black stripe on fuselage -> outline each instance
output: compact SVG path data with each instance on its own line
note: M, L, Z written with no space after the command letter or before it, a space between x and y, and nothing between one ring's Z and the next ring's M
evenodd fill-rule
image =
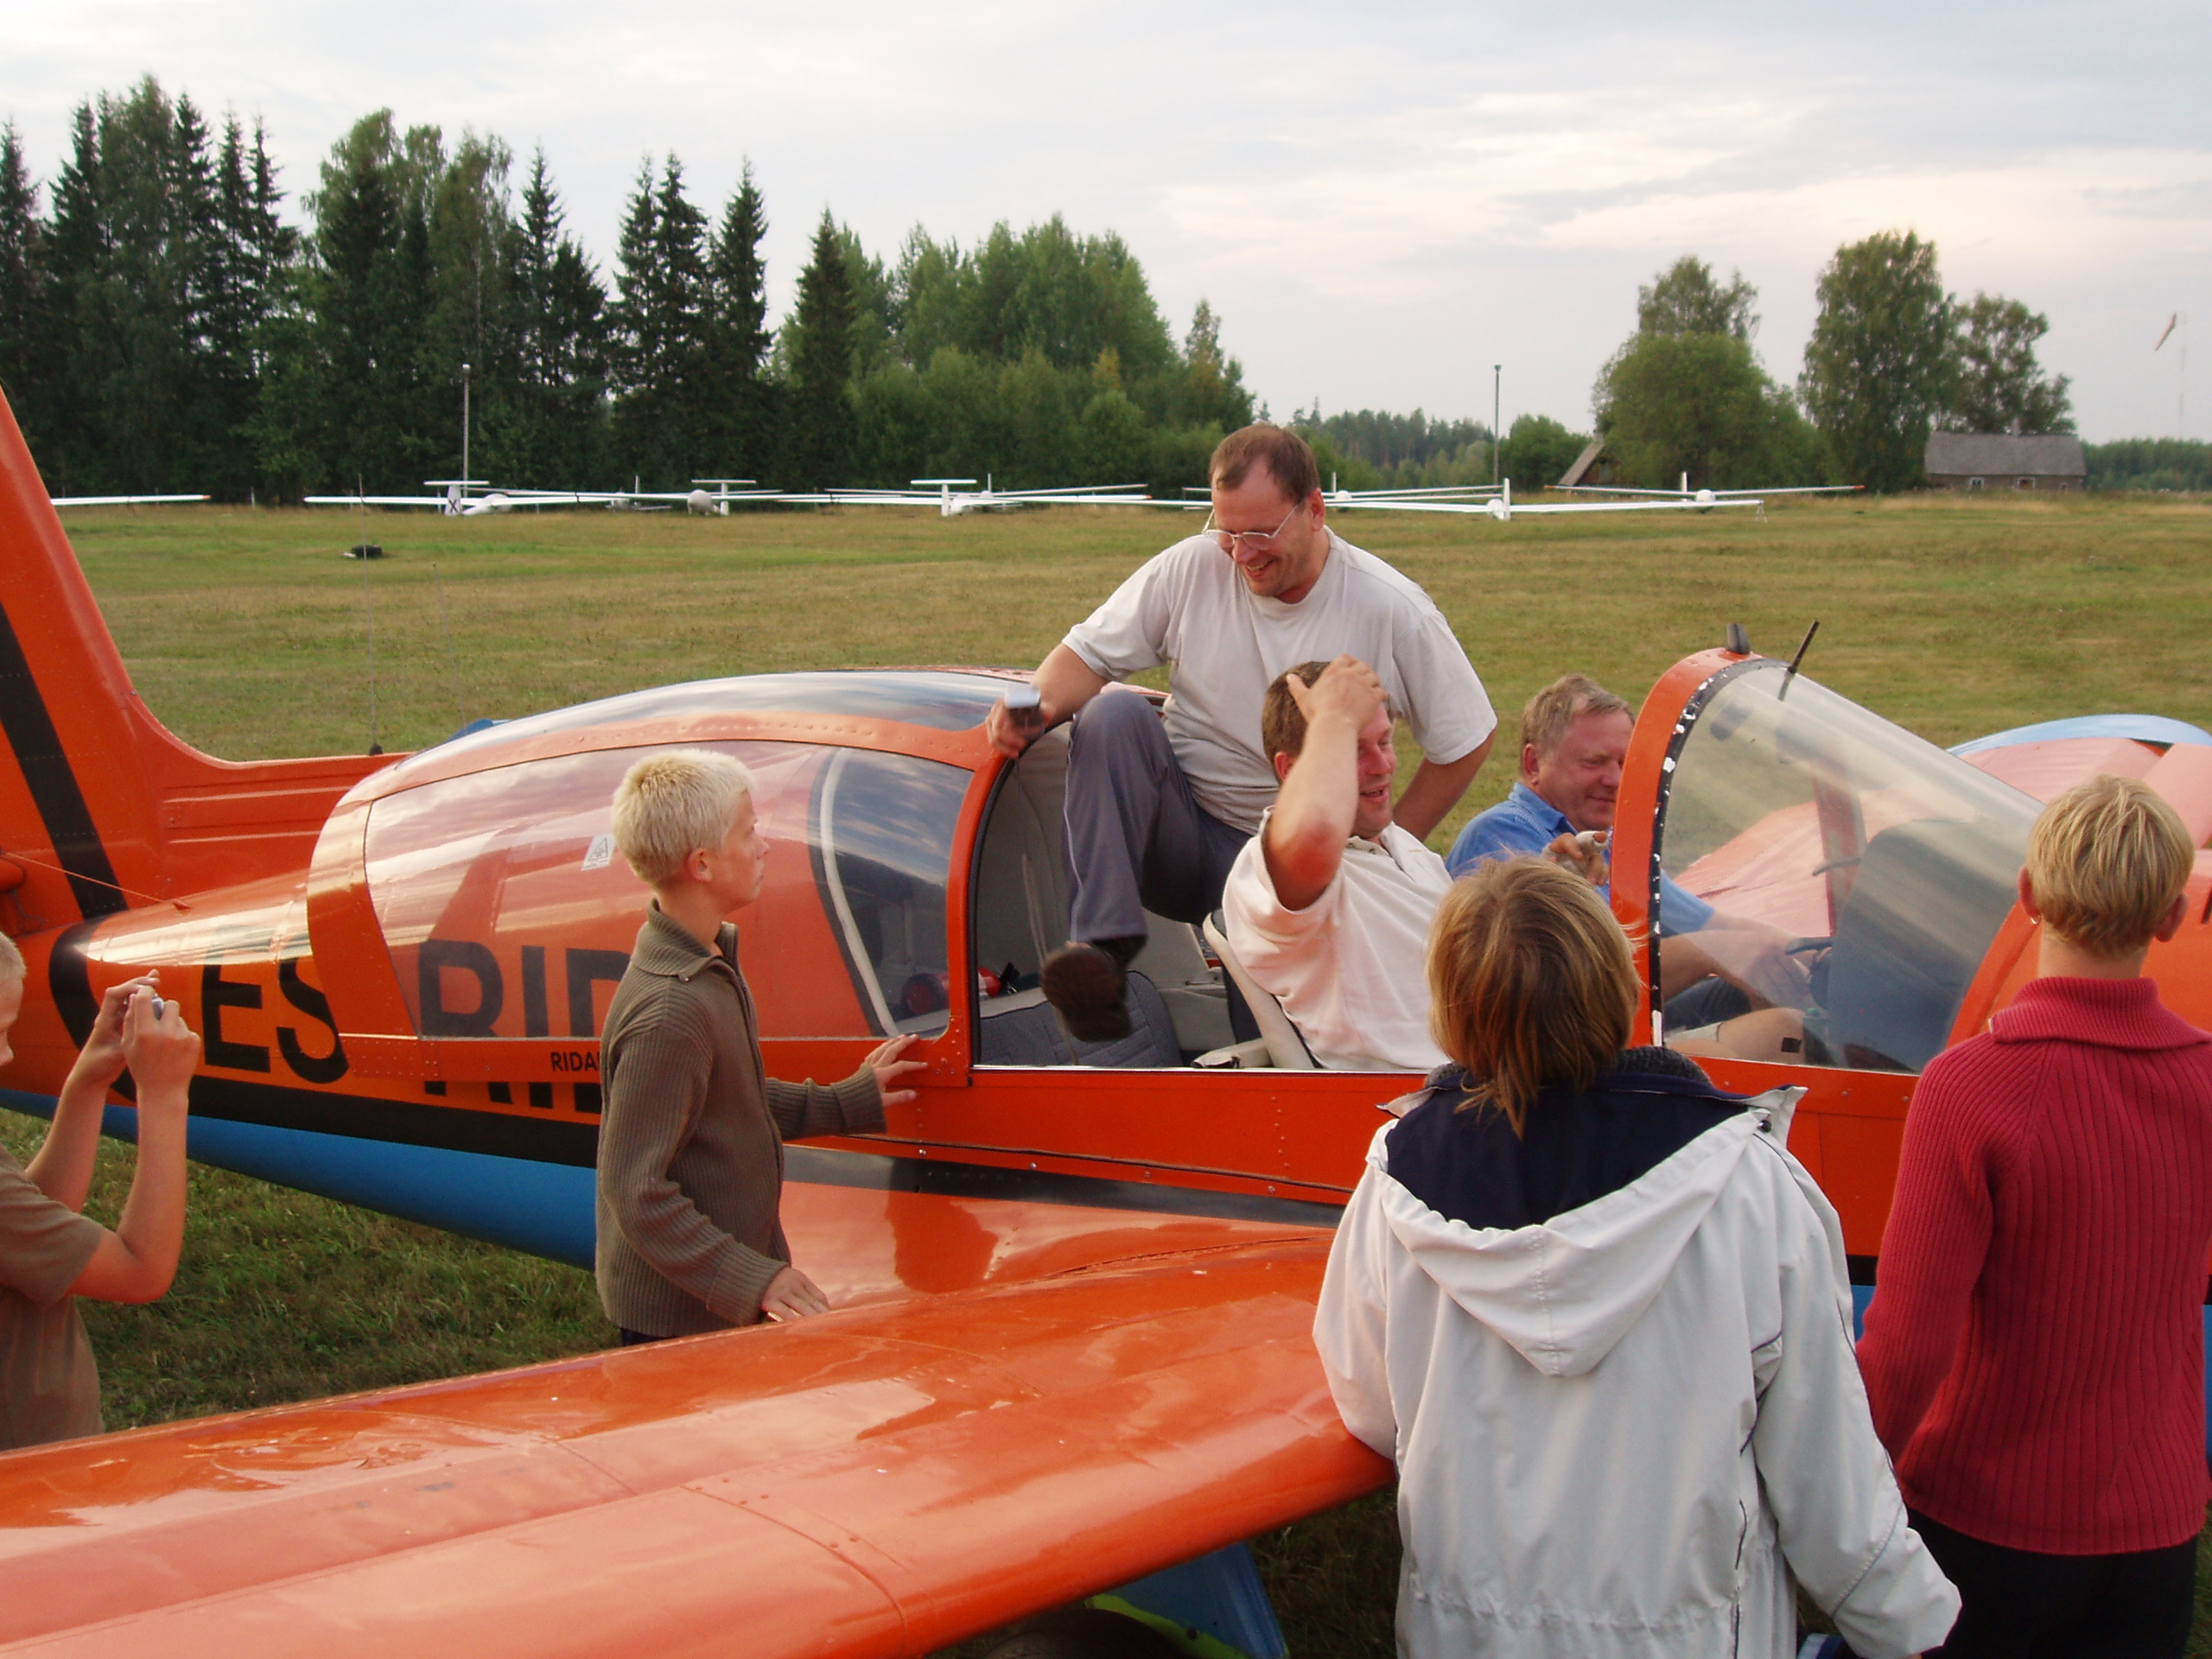
M44 696L33 675L11 620L0 606L0 725L43 823L48 842L67 879L80 915L90 919L127 908L101 838L54 726Z
M190 1085L193 1116L296 1130L582 1167L594 1166L598 1130L589 1124L547 1121L537 1117L302 1090L200 1073Z
M73 1043L80 1048L89 1037L98 1013L99 1001L91 991L86 946L98 925L89 919L67 927L56 938L48 956L48 985L57 1012Z
M793 1145L787 1148L786 1180L802 1184L1314 1227L1334 1227L1341 1213L1338 1205L1256 1194L1216 1192L1151 1183ZM192 1112L197 1117L588 1168L595 1164L597 1127L522 1116L315 1091L203 1074L192 1084Z
M786 1152L786 1179L807 1184L1079 1207L1117 1210L1333 1229L1342 1216L1342 1205L1259 1194L1229 1192L1077 1174L1028 1170L931 1158L861 1154L838 1149L793 1145Z

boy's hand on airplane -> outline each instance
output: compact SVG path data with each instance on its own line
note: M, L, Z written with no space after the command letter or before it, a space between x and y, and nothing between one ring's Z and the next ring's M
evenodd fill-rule
M866 1064L874 1070L884 1106L908 1103L917 1097L917 1090L895 1087L899 1079L926 1069L925 1062L899 1058L920 1039L910 1033L885 1042L868 1054Z
M81 1049L74 1069L79 1076L104 1089L114 1084L126 1065L123 1037L126 1008L133 995L143 990L152 995L157 989L157 975L152 972L109 988L103 997L92 1027Z
M187 1108L189 1083L200 1061L201 1039L186 1025L180 1007L175 1001L162 1001L149 987L141 987L132 991L122 1019L121 1047L138 1088L140 1108Z
M785 1265L770 1282L761 1299L761 1309L764 1318L780 1322L823 1313L830 1308L825 1296L809 1277L793 1267Z

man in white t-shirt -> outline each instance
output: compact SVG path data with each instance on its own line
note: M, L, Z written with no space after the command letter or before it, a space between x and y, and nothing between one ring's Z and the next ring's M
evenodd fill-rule
M1332 663L1306 663L1278 677L1267 694L1262 721L1271 762L1281 782L1277 800L1232 866L1223 897L1228 942L1258 984L1277 998L1321 1065L1331 1069L1429 1071L1446 1059L1431 1036L1424 951L1431 922L1452 881L1443 859L1393 821L1390 790L1395 767L1391 710L1381 683L1364 664L1341 655Z
M1313 453L1294 432L1259 423L1225 437L1211 461L1212 512L1204 531L1154 556L1048 655L1033 677L1039 706L1026 711L995 706L986 727L1000 753L1015 756L1050 725L1073 719L1065 807L1073 887L1069 944L1043 963L1044 992L1077 1039L1103 1041L1128 1033L1124 971L1146 937L1145 911L1196 923L1217 907L1230 868L1275 793L1276 779L1261 742L1259 713L1265 687L1291 665L1347 652L1370 666L1426 756L1395 808L1396 823L1416 841L1433 830L1463 793L1488 755L1497 721L1480 681L1441 613L1414 582L1330 531ZM1100 694L1115 682L1164 663L1173 664L1164 719L1141 696Z

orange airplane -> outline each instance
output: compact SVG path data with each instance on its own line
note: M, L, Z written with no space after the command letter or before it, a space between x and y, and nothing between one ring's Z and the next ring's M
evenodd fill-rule
M1262 1656L1282 1647L1239 1541L1379 1487L1390 1472L1338 1424L1307 1334L1330 1237L1382 1104L1419 1079L1313 1070L1281 1014L1188 928L1160 922L1135 967L1132 1037L1078 1052L1034 988L1039 961L1065 935L1062 733L1004 763L981 732L1007 676L969 669L743 677L656 689L493 726L415 754L231 764L196 753L162 728L136 694L18 434L0 404L0 918L30 964L6 1104L48 1111L105 987L154 967L206 1040L190 1141L197 1159L579 1263L590 1262L598 1030L646 897L610 845L609 798L631 761L659 745L710 745L747 760L771 853L743 949L772 1072L837 1077L887 1033L918 1033L928 1074L885 1133L792 1147L785 1212L796 1256L836 1305L822 1319L0 1454L0 1652L255 1655L917 1655L1081 1598ZM2212 738L2174 722L2085 722L1999 737L1965 760L1926 743L1738 641L1665 673L1643 705L1620 794L1612 902L1640 929L1662 867L1692 891L1797 936L1814 997L1761 1057L1700 1053L1726 1088L1803 1084L1789 1142L1840 1211L1854 1277L1871 1286L1914 1075L1946 1043L1977 1030L2031 972L2031 932L2011 890L2037 799L2098 770L2140 774L2212 834ZM2189 928L2150 958L2170 1006L2212 1025L2212 868L2200 856ZM1666 1036L1647 994L1638 1039Z

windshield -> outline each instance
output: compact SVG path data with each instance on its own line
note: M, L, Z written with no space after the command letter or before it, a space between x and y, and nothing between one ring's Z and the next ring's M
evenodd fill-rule
M436 1037L596 1037L651 896L612 846L611 798L624 773L649 749L610 749L527 761L404 790L373 804L366 838L367 882L386 945L418 1033ZM741 959L764 1038L853 1037L942 1029L947 1018L946 886L955 823L971 775L964 770L903 754L775 741L719 741L697 746L733 754L748 766L767 859L758 901L737 913Z
M1778 664L1762 661L1726 677L1690 709L1655 826L1655 850L1680 884L1714 906L1716 939L1740 923L1778 931L1804 968L1802 1058L1814 1064L1916 1072L1943 1047L1967 987L2015 899L2014 886L2037 805L2031 798ZM1655 943L1655 975L1668 943Z

